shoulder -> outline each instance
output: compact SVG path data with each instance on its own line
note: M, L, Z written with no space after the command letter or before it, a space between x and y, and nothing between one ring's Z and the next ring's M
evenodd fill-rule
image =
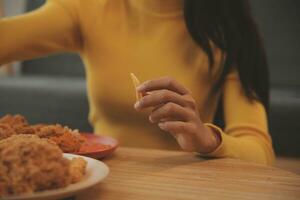
M55 2L65 6L71 7L74 6L78 7L81 6L87 7L87 6L91 7L104 5L112 1L106 0L46 0L49 2Z
M51 2L59 4L67 9L73 11L71 12L77 11L75 12L85 13L92 14L89 12L94 11L98 11L98 12L104 9L108 9L115 8L123 7L126 4L127 0L47 0L47 2Z
M108 0L47 0L47 3L52 4L56 4L60 6L68 12L73 18L77 18L77 19L83 16L92 15L93 12L97 10L99 11L99 8L103 7L110 1Z
M74 16L78 10L80 6L80 0L47 0L47 4L55 4L59 6L69 13Z
M47 0L47 3L55 3L60 5L66 8L73 9L79 9L77 10L83 9L87 7L97 7L103 5L104 5L110 0Z

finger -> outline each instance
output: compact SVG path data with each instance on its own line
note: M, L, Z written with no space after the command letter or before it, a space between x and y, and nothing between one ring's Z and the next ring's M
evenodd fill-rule
M166 104L162 104L158 106L153 108L151 113L152 113L159 109ZM169 117L162 119L161 118L161 122L170 121L174 121L174 117L173 119L171 118L167 118ZM150 116L149 119L151 122Z
M193 136L194 132L195 134L195 129L193 125L194 124L183 122L177 121L168 121L170 122L159 123L159 127L163 130L168 132L175 137L178 143L183 150L191 152L196 151L196 142Z
M183 99L182 103L179 102L178 104L184 107L189 107L191 110L196 111L197 109L197 105L195 104L197 104L193 97L191 95L187 94L188 95L184 95L179 98L182 98ZM153 108L152 112L153 112L157 109L158 109L165 104L163 103ZM148 95L150 94L145 94Z
M192 134L196 132L194 125L191 123L179 121L169 121L165 122L162 122L157 125L163 130L168 132L172 134Z
M155 123L167 120L170 121L178 120L183 121L187 121L192 117L193 113L189 110L177 104L169 102L169 103L166 104L157 109L154 110L149 117L149 120L153 123Z
M156 90L167 89L180 94L183 95L188 93L188 90L180 84L174 79L170 77L164 77L158 79L147 81L138 86L137 89L138 92L147 92Z
M149 94L140 99L135 105L135 108L138 110L150 107L156 107L166 103L171 102L178 104L184 107L185 106L187 105L187 102L183 96L179 95L179 94L169 90L159 90L157 91L151 92L151 94Z

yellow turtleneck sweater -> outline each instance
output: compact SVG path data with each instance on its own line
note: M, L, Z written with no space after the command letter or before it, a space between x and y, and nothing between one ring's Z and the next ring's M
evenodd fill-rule
M66 52L79 52L85 64L90 108L89 119L95 129L95 133L115 137L123 146L170 149L179 149L174 138L148 122L148 113L139 113L134 110L135 94L129 74L133 72L143 81L168 75L173 77L191 91L199 107L199 111L203 122L221 133L222 142L217 150L208 155L215 157L232 157L264 163L272 163L274 156L271 139L268 133L266 113L262 104L258 102L250 102L245 96L242 90L238 75L234 72L227 77L223 91L223 100L226 126L223 131L209 123L213 120L218 98L208 99L208 94L212 87L214 78L208 74L208 63L207 56L193 41L189 35L185 26L182 9L182 0L49 0L43 7L35 11L24 15L0 20L0 64L18 60L28 59L53 53ZM215 49L215 56L218 64L221 56L219 49Z

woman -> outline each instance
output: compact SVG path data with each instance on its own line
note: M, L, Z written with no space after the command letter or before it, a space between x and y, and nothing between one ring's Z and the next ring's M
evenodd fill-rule
M90 109L89 119L96 133L109 135L118 139L122 145L153 148L180 149L197 152L204 156L237 158L261 163L272 164L274 157L271 140L267 127L268 91L268 73L265 53L255 24L251 15L247 0L88 0L49 0L42 8L22 16L0 20L0 64L16 60L22 60L50 54L69 51L80 53L86 67L86 71ZM137 112L133 109L134 93L129 75L132 71L144 82L137 89L144 97L134 105ZM220 99L223 109L225 126L224 130L212 123Z

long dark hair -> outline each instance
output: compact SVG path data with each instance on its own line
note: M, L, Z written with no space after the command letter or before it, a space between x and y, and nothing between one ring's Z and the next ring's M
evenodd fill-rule
M251 100L260 100L268 111L269 105L269 76L266 56L265 52L258 29L253 17L248 0L185 0L184 4L184 14L186 25L190 34L195 41L203 50L207 54L211 68L215 63L212 43L222 51L224 56L223 65L221 68L220 75L213 88L213 92L220 91L227 74L235 68L238 72L243 89L247 97Z

